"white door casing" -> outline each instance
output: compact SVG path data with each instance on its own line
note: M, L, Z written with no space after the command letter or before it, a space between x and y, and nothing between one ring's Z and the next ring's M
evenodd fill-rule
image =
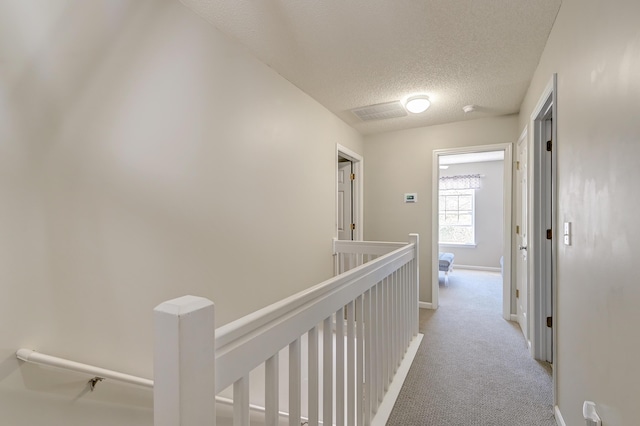
M552 324L557 312L554 302L556 291L555 287L556 275L555 267L558 236L556 205L556 165L552 158L557 145L555 115L557 77L554 73L531 116L531 143L530 157L534 157L531 163L531 194L529 240L529 272L530 293L529 314L531 351L534 358L544 361L553 362L556 354L556 327L547 327L547 317ZM557 384L556 377L557 372L554 368L554 390ZM550 142L549 151L546 143ZM549 232L551 238L546 237Z
M341 145L336 144L336 154L335 161L336 167L334 176L336 177L336 231L335 238L340 239L338 230L339 214L338 175L340 159L351 161L352 172L356 178L351 183L351 191L352 209L351 213L352 221L356 226L352 233L352 239L358 241L363 240L363 230L364 226L363 215L363 201L364 163L364 158L359 154Z
M442 149L433 151L432 172L432 236L432 277L431 281L432 287L432 299L431 304L426 304L432 309L438 309L439 289L439 273L438 260L439 246L438 242L439 228L439 170L440 156L491 151L504 151L503 200L503 215L504 219L503 230L503 292L502 315L505 320L512 320L512 249L512 213L513 162L513 143L501 143L497 144L465 147L461 148Z
M529 193L528 186L528 147L527 130L525 129L518 141L517 150L517 165L516 169L517 177L517 196L516 243L518 247L516 259L516 305L518 322L526 340L529 344L528 299L528 200Z
M353 219L352 210L353 212L352 185L352 181L351 177L353 174L351 161L346 160L338 163L338 174L337 178L338 186L338 197L337 201L338 215L338 240L353 240L353 231L352 229Z

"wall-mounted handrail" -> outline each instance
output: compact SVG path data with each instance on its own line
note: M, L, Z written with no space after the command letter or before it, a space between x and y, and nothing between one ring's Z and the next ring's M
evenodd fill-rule
M33 363L50 366L87 374L95 377L114 380L149 388L153 388L153 380L143 378L119 372L98 367L40 353L30 349L21 348L16 353L17 358L23 361Z
M94 377L119 381L140 386L149 389L153 389L154 384L153 380L127 374L87 364L77 362L54 356L41 353L31 349L21 348L16 351L16 357L25 362L54 367L85 374ZM224 405L233 406L233 399L217 396L215 397L216 402ZM260 413L265 413L265 408L251 403L249 408L253 411ZM288 418L289 414L280 410L279 417Z

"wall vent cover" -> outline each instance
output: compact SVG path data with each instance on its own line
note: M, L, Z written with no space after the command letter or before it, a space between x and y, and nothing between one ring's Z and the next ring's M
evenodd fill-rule
M373 105L352 109L351 112L362 121L371 121L402 117L408 115L400 101L395 101L391 102Z

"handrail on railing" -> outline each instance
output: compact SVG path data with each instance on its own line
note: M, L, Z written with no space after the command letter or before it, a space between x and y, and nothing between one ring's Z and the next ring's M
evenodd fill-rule
M246 359L251 358L252 368L264 361L250 356L256 349L245 348L259 330L263 338L261 344L254 344L261 351L265 351L265 347L272 347L274 353L281 349L326 317L321 311L303 315L302 308L307 309L330 298L333 311L337 310L366 290L368 286L376 283L399 265L406 263L412 255L410 243L393 243L400 247L379 257L375 266L364 264L257 311L221 327L216 330L216 341L217 345L216 362L238 359ZM237 363L221 369L220 374L216 376L216 391L224 389L242 376L236 369ZM292 317L300 317L299 321L292 321L295 325L294 329L282 326L285 320L291 320ZM352 290L349 285L359 280L363 284Z

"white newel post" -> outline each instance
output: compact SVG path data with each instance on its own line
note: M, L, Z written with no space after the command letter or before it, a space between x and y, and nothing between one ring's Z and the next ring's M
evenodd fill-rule
M215 327L214 304L208 299L192 296L185 296L159 304L154 311L154 426L215 426Z

